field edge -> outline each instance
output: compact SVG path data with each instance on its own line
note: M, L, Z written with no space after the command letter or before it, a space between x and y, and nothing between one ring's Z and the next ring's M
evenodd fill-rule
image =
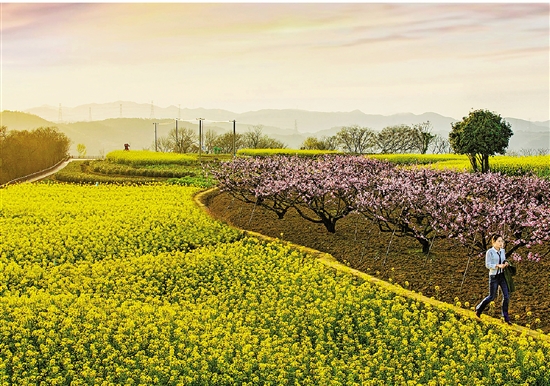
M469 310L425 296L420 293L406 289L401 286L380 279L358 270L345 265L341 263L329 253L319 251L312 248L293 243L292 242L271 237L263 234L238 227L233 224L226 224L245 233L245 235L255 237L270 242L277 242L288 246L298 251L305 253L314 257L326 266L335 270L355 276L381 287L398 295L425 303L435 307L450 310L458 314L471 319L478 319L474 311ZM487 315L482 315L483 319L478 321L497 327L503 327L515 331L521 335L528 335L535 338L550 342L550 336L546 334L518 325L514 324L510 326L505 324L500 320ZM215 187L201 191L194 195L193 199L197 206L203 210L206 214L215 219L217 218L208 207L207 202L209 198L219 194L219 189Z

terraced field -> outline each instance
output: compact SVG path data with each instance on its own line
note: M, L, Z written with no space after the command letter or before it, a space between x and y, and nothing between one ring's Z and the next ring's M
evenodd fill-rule
M314 255L301 252L281 241L261 241L208 216L192 199L203 188L154 182L89 181L69 184L54 181L10 186L1 190L0 229L0 384L11 385L448 385L549 385L550 342L544 337L534 337L487 318L480 320L449 308L431 305L321 263Z

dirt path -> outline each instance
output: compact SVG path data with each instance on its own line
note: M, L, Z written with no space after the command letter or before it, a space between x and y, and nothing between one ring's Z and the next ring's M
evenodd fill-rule
M92 159L75 159L71 158L66 160L51 168L38 172L32 174L10 182L7 184L18 183L28 182L30 183L38 181L45 178L58 172L67 166L70 162L75 161L79 161L94 160Z

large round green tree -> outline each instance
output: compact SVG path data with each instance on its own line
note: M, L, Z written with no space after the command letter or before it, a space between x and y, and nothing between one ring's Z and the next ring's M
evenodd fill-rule
M508 146L510 137L513 135L510 124L505 121L501 116L493 112L486 110L476 110L471 112L461 121L451 124L452 129L449 135L450 145L455 153L467 155L475 172L479 171L484 172L489 171L489 156L497 154L504 154Z

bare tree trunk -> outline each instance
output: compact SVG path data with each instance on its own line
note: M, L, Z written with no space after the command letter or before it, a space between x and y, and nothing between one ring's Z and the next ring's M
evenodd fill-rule
M468 154L468 157L472 166L474 172L477 172L478 170L477 160L475 154Z
M489 155L485 154L483 154L482 157L482 172L485 173L489 171L490 170L489 165Z

